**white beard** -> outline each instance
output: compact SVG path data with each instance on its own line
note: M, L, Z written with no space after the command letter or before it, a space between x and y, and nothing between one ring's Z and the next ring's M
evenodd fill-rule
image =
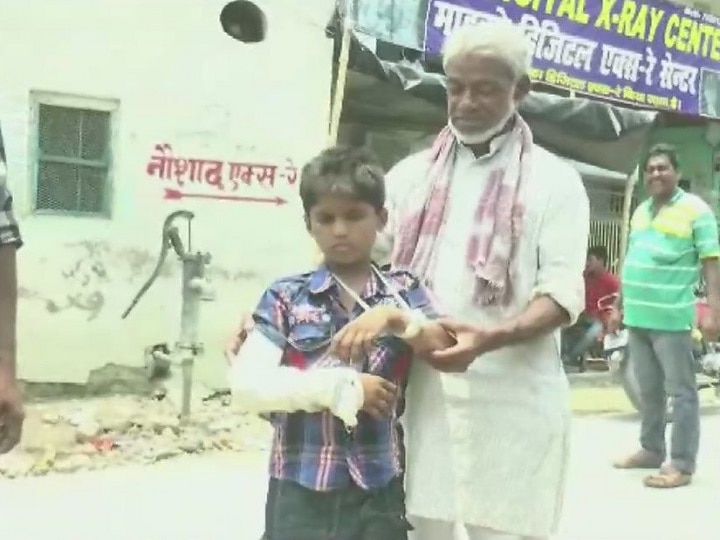
M509 109L505 116L498 121L494 126L482 132L464 133L457 129L449 118L448 125L451 131L460 142L467 145L475 145L487 143L490 140L496 136L505 128L507 124L516 112L514 104Z

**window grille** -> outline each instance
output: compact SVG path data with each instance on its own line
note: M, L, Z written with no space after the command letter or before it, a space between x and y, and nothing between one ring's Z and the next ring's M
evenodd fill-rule
M37 132L37 159L35 209L41 211L96 215L109 213L109 184L111 129L111 113L107 111L52 105L41 103L38 109Z

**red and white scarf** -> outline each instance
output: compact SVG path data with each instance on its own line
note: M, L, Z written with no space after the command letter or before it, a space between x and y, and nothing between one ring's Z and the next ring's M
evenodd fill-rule
M503 166L491 171L486 188L478 203L473 229L469 232L466 260L475 277L473 300L478 305L508 304L512 294L511 280L513 272L513 261L521 231L523 209L518 200L520 187L528 176L533 139L529 126L519 115L515 115L513 128L502 145L511 145L501 150L505 155ZM424 280L431 289L436 262L438 237L443 233L454 166L459 143L449 127L445 127L436 139L432 147L428 187L426 191L416 189L417 197L408 201L400 217L398 234L395 239L392 260L393 267L408 269Z

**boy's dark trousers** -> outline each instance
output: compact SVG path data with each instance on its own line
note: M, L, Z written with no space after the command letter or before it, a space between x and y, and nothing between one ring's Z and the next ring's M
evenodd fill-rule
M329 492L317 492L290 481L271 479L267 496L264 540L408 540L408 531L412 529L405 516L405 497L402 477L397 477L383 488L367 491L353 485L343 489Z

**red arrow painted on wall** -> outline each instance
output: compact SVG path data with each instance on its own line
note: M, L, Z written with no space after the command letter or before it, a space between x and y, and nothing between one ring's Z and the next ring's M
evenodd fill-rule
M268 203L273 204L277 206L287 204L285 199L278 197L262 197L242 196L226 195L204 194L185 193L178 190L165 188L165 200L180 200L184 198L210 199L219 200L225 200L241 202Z

